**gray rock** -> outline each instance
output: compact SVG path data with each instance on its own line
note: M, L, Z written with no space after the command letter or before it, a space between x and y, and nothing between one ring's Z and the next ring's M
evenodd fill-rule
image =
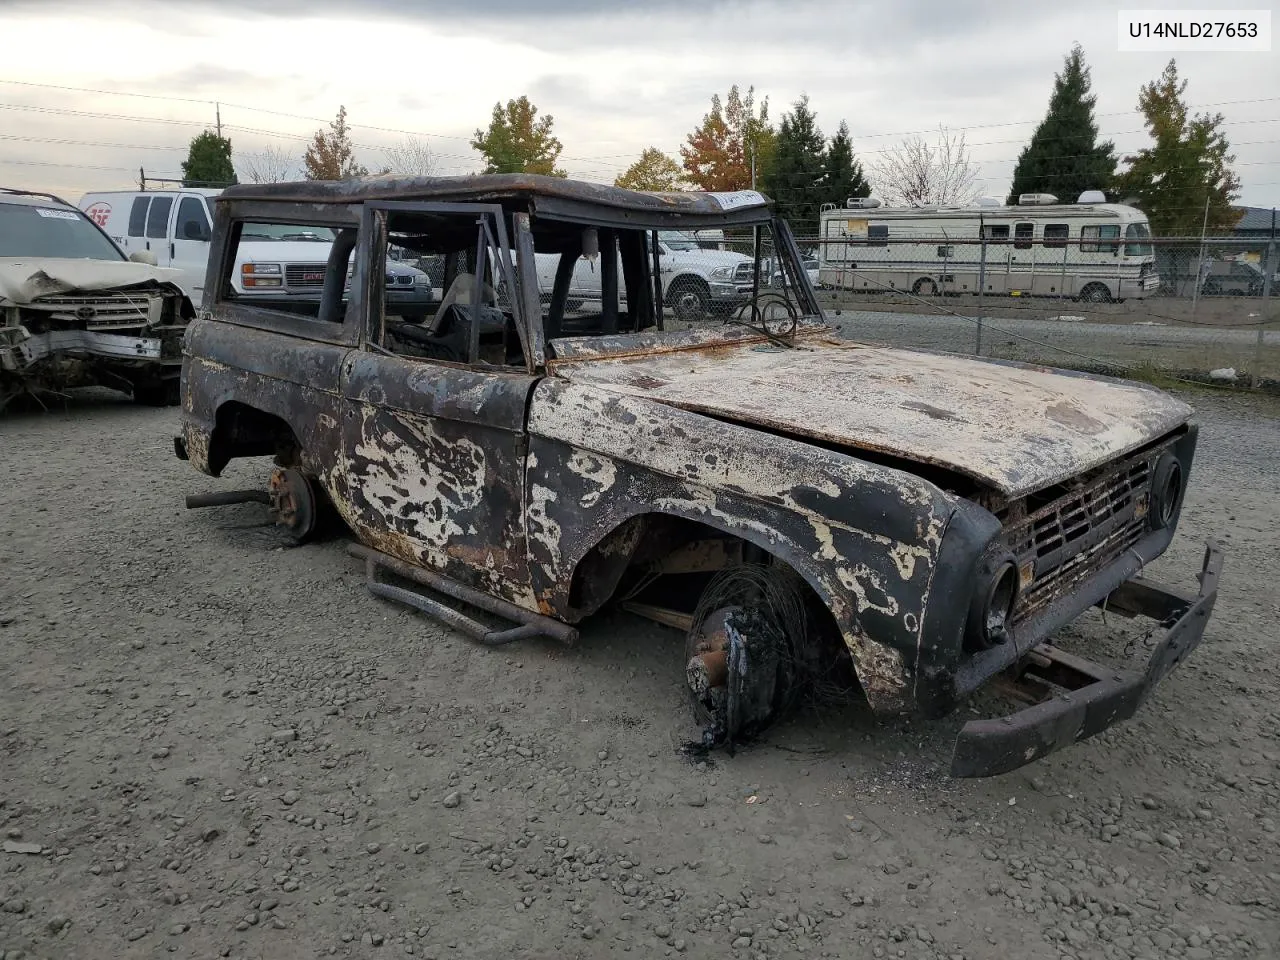
M445 796L442 802L444 807L449 808L455 808L459 806L461 802L461 797L459 791L452 791Z
M6 853L29 855L39 855L43 850L42 844L27 842L19 842L11 840L7 840L3 842L3 851Z
M298 734L296 729L285 729L277 730L272 733L272 740L277 743L282 744L288 743L297 740Z

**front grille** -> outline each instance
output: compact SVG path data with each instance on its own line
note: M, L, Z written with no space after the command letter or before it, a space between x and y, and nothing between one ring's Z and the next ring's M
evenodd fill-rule
M1012 525L1004 539L1023 572L1024 590L1015 613L1015 619L1023 619L1074 589L1078 584L1107 565L1140 540L1146 531L1151 478L1157 459L1174 442L1172 437L1156 446L1109 465L1090 476L1079 478L1071 488L1054 491L1057 495L1045 502L1044 496L1028 498L1029 513ZM1030 569L1030 584L1025 580Z
M325 272L325 264L320 263L285 264L285 281L287 286L291 288L322 288Z
M50 310L56 317L74 321L91 330L138 327L159 322L162 310L163 300L157 295L102 292L91 295L67 295L39 297L32 306Z
M386 282L388 286L396 285L403 286L412 286L414 279L413 275L409 274L395 276L387 275Z
M752 281L754 270L754 262L743 262L736 265L733 275L733 281L739 283Z

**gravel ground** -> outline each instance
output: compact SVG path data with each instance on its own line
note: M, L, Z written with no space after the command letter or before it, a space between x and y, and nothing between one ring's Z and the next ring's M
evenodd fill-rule
M967 714L934 724L878 726L854 705L811 708L734 758L689 759L679 748L693 733L681 691L681 636L619 613L595 618L574 650L537 642L489 651L370 595L339 540L286 550L257 505L185 512L183 494L262 483L266 465L242 461L221 482L199 476L171 455L177 415L99 396L74 400L68 411L0 419L0 646L6 668L0 678L0 960L69 957L595 957L599 956L989 958L1267 958L1280 951L1280 846L1277 835L1280 681L1275 652L1280 402L1268 398L1195 392L1204 434L1179 538L1156 572L1189 585L1205 536L1220 536L1229 548L1220 601L1203 647L1165 682L1135 721L1001 779L955 782L945 776L950 736ZM1120 641L1091 613L1069 631L1084 649L1114 649Z

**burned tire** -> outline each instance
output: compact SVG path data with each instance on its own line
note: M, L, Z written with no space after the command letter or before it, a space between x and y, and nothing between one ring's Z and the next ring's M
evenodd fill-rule
M721 571L708 585L700 598L686 641L686 680L695 721L703 728L702 745L732 747L756 738L790 710L809 670L805 662L810 622L805 584L788 567L748 564Z

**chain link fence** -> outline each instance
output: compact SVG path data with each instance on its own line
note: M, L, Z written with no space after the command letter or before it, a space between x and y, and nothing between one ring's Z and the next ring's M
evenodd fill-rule
M1071 367L1116 375L1159 374L1280 389L1280 256L1275 239L1221 238L1150 238L1134 244L1109 236L1081 238L1019 237L1006 235L977 237L919 236L854 241L796 237L829 318L855 339ZM729 238L723 248L749 253L749 243Z

